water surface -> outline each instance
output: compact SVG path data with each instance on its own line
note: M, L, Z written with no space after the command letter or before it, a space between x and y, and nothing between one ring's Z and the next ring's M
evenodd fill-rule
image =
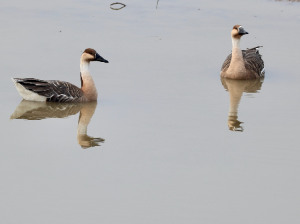
M299 223L300 180L299 121L298 117L300 109L299 65L300 2L241 0L219 1L172 1L160 0L156 9L157 1L145 1L127 0L122 10L111 10L111 2L95 1L3 1L0 11L1 39L1 93L2 107L0 120L2 145L0 152L0 195L1 223L190 223ZM98 104L86 110L89 121L86 136L100 138L95 140L100 146L82 148L78 136L78 124L81 107L64 117L64 108L59 114L59 105L53 108L55 116L44 115L44 119L10 119L22 101L10 77L32 77L42 79L60 79L80 86L79 69L79 59L82 52L89 47L96 49L100 55L108 60L109 64L95 62L91 64L91 71L99 93ZM266 78L251 90L240 84L226 82L227 90L219 76L221 65L231 50L230 31L235 24L241 24L250 34L243 37L241 44L242 49L260 46L266 68ZM237 118L233 121L228 118L231 94L235 92Z

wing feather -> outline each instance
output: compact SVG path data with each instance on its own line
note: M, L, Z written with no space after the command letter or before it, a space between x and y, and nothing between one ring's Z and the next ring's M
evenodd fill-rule
M14 82L15 81L20 84L28 90L38 94L47 98L46 102L78 102L82 101L84 96L82 90L76 86L70 83L62 81L54 80L41 80L33 78L14 78Z
M244 60L246 70L253 74L254 74L258 77L263 77L264 75L264 63L262 59L262 57L259 53L258 49L260 46L257 47L245 50L242 50L242 52ZM231 54L229 55L228 55L224 62L222 66L221 71L226 72L230 65L231 61L232 54Z
M264 63L262 59L262 57L259 53L258 49L256 48L251 48L253 49L248 49L244 51L243 50L243 54L245 65L246 70L247 70L254 74L258 77L263 77L264 75L263 71L264 67Z
M227 71L228 67L229 68L231 61L232 54L228 55L224 62L222 66L221 71Z

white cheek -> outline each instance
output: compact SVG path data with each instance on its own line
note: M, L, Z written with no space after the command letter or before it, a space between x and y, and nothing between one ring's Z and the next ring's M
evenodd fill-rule
M80 68L81 72L82 73L89 73L89 63L87 62L82 62L80 65L81 70Z

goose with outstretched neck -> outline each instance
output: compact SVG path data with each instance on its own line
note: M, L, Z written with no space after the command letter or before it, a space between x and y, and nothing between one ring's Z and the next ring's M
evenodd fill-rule
M89 66L91 61L97 61L107 63L109 62L99 55L94 49L88 48L83 53L80 60L80 66L81 88L78 87L68 82L56 80L42 80L34 78L14 78L12 79L15 84L18 91L23 99L31 101L57 102L61 103L78 102L87 102L96 101L98 96L96 87L92 77L89 70Z
M242 36L248 34L241 25L235 25L231 31L232 47L232 53L227 57L222 66L220 75L225 78L236 79L256 79L264 77L265 74L264 63L260 54L259 53L258 49L260 46L253 48L245 50L241 50L240 45L240 41Z

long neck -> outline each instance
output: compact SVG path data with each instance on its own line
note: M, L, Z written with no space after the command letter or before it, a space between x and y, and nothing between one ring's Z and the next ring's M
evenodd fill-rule
M232 37L232 56L230 65L227 71L228 75L225 77L229 78L233 78L236 79L241 78L246 75L246 71L244 63L244 61L242 53L240 46L240 38L238 38Z
M98 94L93 80L89 70L89 61L88 61L81 59L80 64L81 83L81 89L83 92L88 101L93 101L97 100L97 98Z

